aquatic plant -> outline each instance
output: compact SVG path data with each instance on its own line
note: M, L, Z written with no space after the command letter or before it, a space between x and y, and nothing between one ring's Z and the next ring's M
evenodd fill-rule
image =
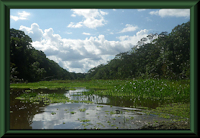
M99 107L104 107L102 106L96 106Z
M84 120L80 120L80 122L90 122L90 120L86 120L88 119Z
M72 111L69 113L74 114L77 112Z
M57 113L53 112L51 114L53 115Z
M82 109L79 109L80 112L85 112L86 110L86 108Z

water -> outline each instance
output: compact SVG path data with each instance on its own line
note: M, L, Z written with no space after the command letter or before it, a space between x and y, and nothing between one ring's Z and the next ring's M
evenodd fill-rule
M92 95L87 96L85 95L80 95L80 93L88 90L84 88L78 88L75 90L61 90L63 89L56 90L42 89L34 90L34 92L53 93L63 93L67 97L68 97L72 100L80 100L78 101L87 100L93 102L93 104L81 103L56 103L48 105L42 104L44 103L34 104L27 102L23 102L14 98L18 97L21 94L26 91L22 89L10 89L10 96L10 129L137 129L141 127L149 122L160 121L164 121L168 119L161 118L155 115L148 115L142 112L143 109L138 107L134 109L133 103L131 99L128 100L124 97L115 97ZM82 112L79 110L85 110Z

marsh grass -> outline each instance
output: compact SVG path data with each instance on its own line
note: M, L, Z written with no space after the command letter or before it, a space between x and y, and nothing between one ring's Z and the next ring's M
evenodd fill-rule
M77 87L83 87L89 89L89 88L98 89L110 89L114 86L117 85L122 84L125 82L122 80L87 80L58 80L54 81L44 81L29 83L19 83L14 84L14 83L10 85L10 88L27 88L36 89L40 88L55 89L59 88L69 90L74 90L76 86Z
M67 103L65 102L77 103L81 102L82 103L92 103L94 102L84 100L84 101L71 100L63 94L56 93L48 94L39 93L33 92L29 92L31 93L24 93L20 95L21 96L14 98L17 99L24 101L27 101L32 103L39 104L41 102L45 104L46 105L48 105L54 103Z
M82 92L83 95L92 95L94 94L102 96L121 97L126 99L132 99L133 107L137 108L139 103L146 101L157 101L160 103L153 109L163 113L167 113L175 115L180 115L188 118L190 111L188 104L190 101L190 80L168 80L160 79L162 80L152 79L139 79L137 80L89 80L91 81L72 80L74 81L68 80L44 81L32 83L11 84L9 88L25 88L36 89L40 88L55 89L63 89L67 90L72 89L78 87L83 87L90 90L86 92ZM23 95L17 98L21 100L29 100L32 102L39 102L42 98L45 104L60 102L78 102L93 103L90 101L74 101L69 99L63 95L59 94L38 94L28 91ZM179 106L185 107L183 108Z
M137 108L137 104L146 101L158 101L158 106L154 108L150 108L146 107L144 110L150 110L161 117L166 118L170 118L171 116L172 115L189 118L190 116L190 80L160 80L148 79L144 80L143 79L139 80L129 80L131 81L126 80L113 86L112 88L104 90L91 90L82 94L87 95L91 95L96 94L101 96L122 97L128 99L126 100L133 99L133 107Z
M101 95L118 96L130 96L134 97L138 99L143 98L148 98L160 100L171 100L174 102L189 102L190 92L190 81L188 80L171 81L167 80L156 80L151 79L147 80L142 80L126 81L122 84L113 86L114 87L106 90L92 90L88 92L84 92L83 94L88 94L86 95L95 94Z

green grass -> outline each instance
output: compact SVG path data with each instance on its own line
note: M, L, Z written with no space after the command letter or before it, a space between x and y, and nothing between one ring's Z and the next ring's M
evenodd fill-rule
M157 101L159 104L154 107L157 111L176 115L180 115L184 117L188 117L190 110L189 106L185 106L190 102L190 80L169 80L159 79L161 80L153 79L140 79L136 80L89 80L91 81L72 80L43 81L32 83L11 84L9 88L26 88L35 89L42 88L57 89L59 88L68 90L77 87L83 87L91 90L89 91L81 93L85 95L90 95L94 94L102 96L114 96L121 97L129 99L133 99L133 103L132 107L143 106L145 105L138 105L139 102L152 101ZM47 104L57 102L78 102L93 103L90 101L75 101L67 99L64 95L48 95L42 94L38 95L34 93L27 91L28 93L17 98L23 100L29 100L36 103L42 98L46 97L45 102ZM173 103L173 107L167 106ZM175 103L181 103L178 105Z
M164 106L157 107L156 109L153 109L153 111L158 112L170 114L186 118L190 118L190 104L188 103L171 103L173 104L169 104Z
M175 121L184 121L188 119L189 117L190 119L190 103L171 103L173 104L164 105L157 107L158 108L142 111L144 112L148 115L150 114L154 114L159 116L160 117L169 119L170 118L174 120ZM179 119L176 119L177 118Z
M171 81L169 80L161 80L145 79L147 80L143 80L125 81L120 83L122 84L114 85L113 87L106 90L91 90L90 92L86 92L83 94L96 94L101 95L120 96L132 96L136 98L148 98L160 100L160 99L165 100L171 100L175 102L189 102L190 92L190 81L188 80Z
M15 98L23 101L27 101L35 104L39 104L39 102L43 102L46 105L48 105L52 103L64 103L68 102L77 103L81 102L86 103L94 103L90 101L81 101L71 100L63 94L54 93L52 94L46 94L40 93L33 92L29 93L26 93L22 94L18 97Z
M181 80L177 81L173 80L163 80L145 79L142 79L138 80L101 80L81 81L77 80L69 81L71 80L44 81L32 83L28 83L12 84L11 83L10 88L28 88L33 89L44 88L55 89L59 88L68 89L72 89L76 87L82 87L86 88L91 89L89 92L84 92L85 95L96 94L100 95L121 96L132 96L138 99L141 98L148 98L158 100L170 100L174 102L189 102L190 92L190 80ZM97 88L97 90L92 90L92 87L93 88Z
M75 87L83 87L89 89L89 88L102 89L109 89L113 87L114 85L118 85L123 83L125 81L121 80L91 80L87 81L75 80L57 80L55 81L42 81L38 82L30 83L11 84L10 87L11 88L26 88L35 89L42 88L55 89L60 88L68 90L75 90Z

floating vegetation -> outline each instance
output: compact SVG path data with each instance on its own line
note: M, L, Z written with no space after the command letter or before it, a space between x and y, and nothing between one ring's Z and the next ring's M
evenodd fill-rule
M100 126L106 127L101 123L97 123L97 125L102 125Z
M94 125L90 123L83 123L82 125L85 127L91 125ZM87 128L85 128L85 129L86 129Z
M96 106L99 107L104 107L102 106Z
M53 112L51 114L53 115L57 113Z
M74 114L77 113L73 111L69 113Z
M110 110L110 115L115 114L115 112L111 111Z
M82 109L79 109L80 112L85 112L86 110L86 108Z
M96 121L100 121L105 116L105 123L109 123L110 126L115 120L122 119L120 126L123 122L133 122L134 117L129 116L127 119L127 115L133 114L137 116L139 112L145 113L151 115L156 115L156 117L160 117L169 119L173 115L178 117L173 121L184 121L184 118L190 118L190 81L188 80L182 80L178 81L172 80L159 80L149 79L145 80L139 79L141 80L102 80L80 81L71 81L63 80L62 83L58 81L46 82L39 82L37 86L36 83L31 83L27 84L28 89L33 87L35 88L40 87L39 85L47 87L52 89L63 88L68 90L73 87L78 86L80 87L83 86L87 88L99 88L97 89L91 89L86 92L82 92L83 95L99 95L97 96L112 98L112 101L110 100L109 106L99 105L94 104L95 109L91 109L93 112L89 115L89 113L86 113L87 117L92 116L94 111ZM85 100L81 101L75 100L71 100L63 94L59 93L53 93L45 94L44 91L39 93L31 90L32 91L25 91L25 93L16 98L20 100L24 103L30 102L35 104L41 104L48 105L52 103L86 103L90 104L94 102ZM136 109L124 110L122 111L117 108L119 111L115 110L117 106L123 106L126 104L132 108L136 108ZM87 110L82 107L83 109L76 109L75 111L85 112ZM70 109L63 109L68 113L74 114L77 112L69 112ZM103 126L99 123L94 128L102 127ZM104 112L103 116L98 116L100 112ZM124 102L129 100L132 105L128 105L130 103ZM97 106L100 111L95 111ZM77 120L84 122L87 122L80 119ZM16 85L20 87L24 84ZM141 109L142 111L137 110L137 108ZM117 127L121 128L122 127L117 125ZM104 111L104 109L105 109L110 111ZM122 101L124 103L118 103ZM58 110L56 106L55 110ZM84 125L85 128L88 125ZM122 126L125 128L128 126ZM120 117L122 118L117 118L117 116ZM33 106L39 106L35 105ZM82 124L88 124L84 123Z
M30 102L34 104L39 104L41 102L46 105L48 105L52 103L67 103L65 102L78 103L80 102L85 103L92 103L94 102L84 100L84 101L71 100L63 94L56 93L50 94L46 94L40 93L33 92L29 93L24 93L20 95L21 96L14 98L17 99L24 101Z
M90 122L90 120L86 120L88 119L84 120L80 120L80 122Z

